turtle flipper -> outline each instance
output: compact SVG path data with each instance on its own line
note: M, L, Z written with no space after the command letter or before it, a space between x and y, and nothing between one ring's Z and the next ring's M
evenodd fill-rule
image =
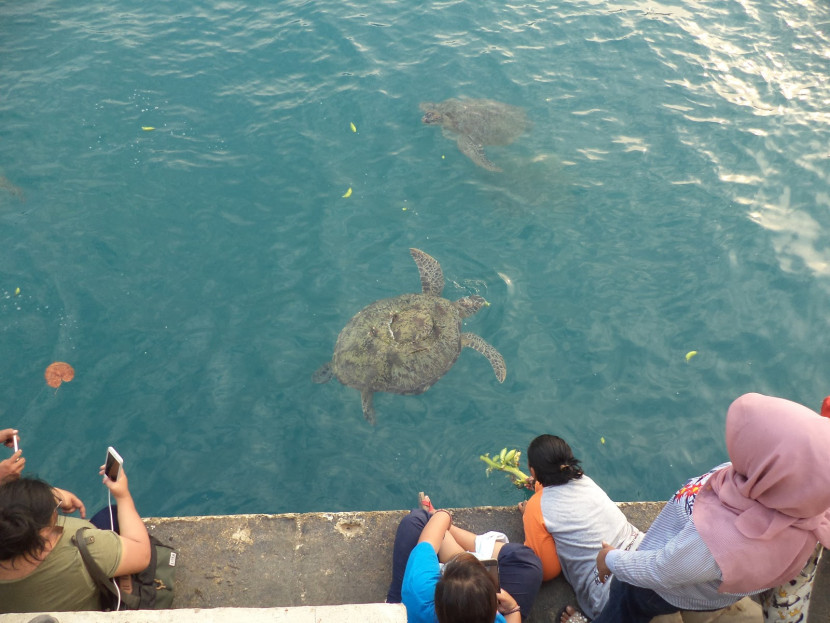
M376 425L375 413L373 405L373 392L365 388L361 393L362 406L364 415L367 421L372 425Z
M499 382L503 382L506 377L506 366L503 357L497 350L478 335L471 333L463 333L461 336L462 347L469 347L479 352L488 359Z
M444 277L439 263L431 256L418 249L410 248L410 252L419 270L423 294L436 296L440 297L444 287Z
M473 161L477 165L490 171L501 172L502 170L487 158L482 144L477 142L470 136L461 134L456 142L461 152Z
M329 361L315 371L312 377L312 381L319 384L326 383L331 380L333 376L333 372L332 368L331 361Z

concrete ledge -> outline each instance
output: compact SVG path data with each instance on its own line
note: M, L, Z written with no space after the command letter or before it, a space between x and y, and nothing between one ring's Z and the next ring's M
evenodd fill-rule
M406 610L402 605L381 603L332 606L311 606L288 608L233 608L154 610L109 613L97 612L85 612L51 613L59 623L158 623L175 621L179 623L365 623L369 621L376 623L407 623ZM37 614L9 614L0 616L3 623L29 623Z
M213 621L222 611L246 613L270 621L318 621L347 622L353 607L358 609L360 620L385 622L386 612L400 613L400 607L383 604L391 575L392 546L399 521L408 511L214 516L144 519L150 532L179 551L174 611L100 614L109 620L123 616L125 621L178 621L191 613L202 621ZM455 524L477 533L493 529L506 533L512 542L523 542L522 519L517 507L478 507L454 509ZM543 585L527 623L554 623L560 608L576 601L572 590L561 576ZM830 556L825 554L820 561L807 623L830 622ZM619 503L628 520L645 531L663 506L662 502ZM99 614L84 613L61 613L59 621L94 621ZM734 607L731 614L743 613L743 621L761 621L756 608ZM0 623L29 623L35 614L23 615L0 615ZM311 611L322 619L280 619L276 616L303 616ZM368 606L382 608L370 616L359 609ZM721 621L732 620L723 611ZM687 623L699 620L683 615Z
M215 516L146 519L148 528L155 536L179 549L181 562L177 573L176 606L187 608L302 606L384 602L391 575L392 548L398 524L407 511L381 511L375 512ZM454 509L456 524L477 533L495 529L506 533L512 542L523 542L522 517L516 507L477 507ZM533 614L573 602L573 592L561 577L543 585ZM620 504L632 523L645 530L662 507L662 503ZM534 621L546 620L541 616Z

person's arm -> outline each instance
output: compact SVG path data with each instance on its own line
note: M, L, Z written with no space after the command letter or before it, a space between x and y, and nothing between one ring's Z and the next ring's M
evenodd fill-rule
M19 479L22 471L25 465L25 458L22 457L22 450L18 449L11 457L0 462L0 484ZM17 429L7 428L0 431L0 443L10 448L14 448L14 436L18 435L19 442L19 432Z
M444 509L440 509L435 511L428 521L421 533L418 543L429 542L437 554L441 548L444 538L452 523L452 515Z
M115 576L127 575L141 571L147 567L150 561L151 553L149 536L145 526L135 507L132 497L129 491L127 477L122 466L117 481L110 480L104 473L104 465L99 472L104 476L103 481L112 494L116 501L119 526L119 534L122 547L121 559L115 572Z
M543 581L548 581L558 576L561 572L561 564L558 557L555 541L545 526L541 511L540 499L536 497L542 494L537 493L527 503L523 511L523 522L525 537L524 544L532 550L538 556L542 563Z
M53 490L56 496L61 500L60 509L65 513L71 513L77 510L80 511L80 515L82 518L86 518L85 507L82 501L75 494L57 487L53 487Z
M498 605L497 606L498 611L505 617L506 623L521 623L521 614L519 606L516 600L504 589L501 589L497 594Z
M9 428L7 429L0 430L0 443L10 448L14 447L13 438L16 434L18 436L19 430Z
M0 484L19 479L22 472L25 466L25 459L22 455L22 450L18 450L11 457L0 462Z
M597 564L601 581L607 572L613 573L618 579L639 587L655 589L703 583L721 580L720 570L710 552L690 521L680 532L660 549L631 551L615 550L609 547L604 547L597 556Z

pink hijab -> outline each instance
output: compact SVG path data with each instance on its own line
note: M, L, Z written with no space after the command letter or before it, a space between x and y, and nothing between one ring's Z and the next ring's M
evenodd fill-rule
M830 547L830 420L799 404L783 399L753 393L743 395L733 402L728 411L726 423L726 444L732 465L715 473L697 496L693 510L693 523L721 569L723 578L719 593L748 593L778 586L797 577L819 540L826 547Z

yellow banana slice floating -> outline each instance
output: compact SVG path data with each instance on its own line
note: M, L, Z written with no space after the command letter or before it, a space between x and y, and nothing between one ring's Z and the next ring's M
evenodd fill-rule
M151 131L155 130L155 127L151 126L143 126L140 128L144 131Z
M344 195L342 195L343 198L347 198L351 196L352 194L352 189L350 186L347 191L346 191Z
M355 124L353 122L351 123L350 124L350 128L352 132L357 132Z
M698 354L698 351L694 350L693 351L689 351L685 356L685 358L687 362L691 360L691 358L692 358Z
M19 287L16 287L14 294L15 296L19 296L21 291Z

